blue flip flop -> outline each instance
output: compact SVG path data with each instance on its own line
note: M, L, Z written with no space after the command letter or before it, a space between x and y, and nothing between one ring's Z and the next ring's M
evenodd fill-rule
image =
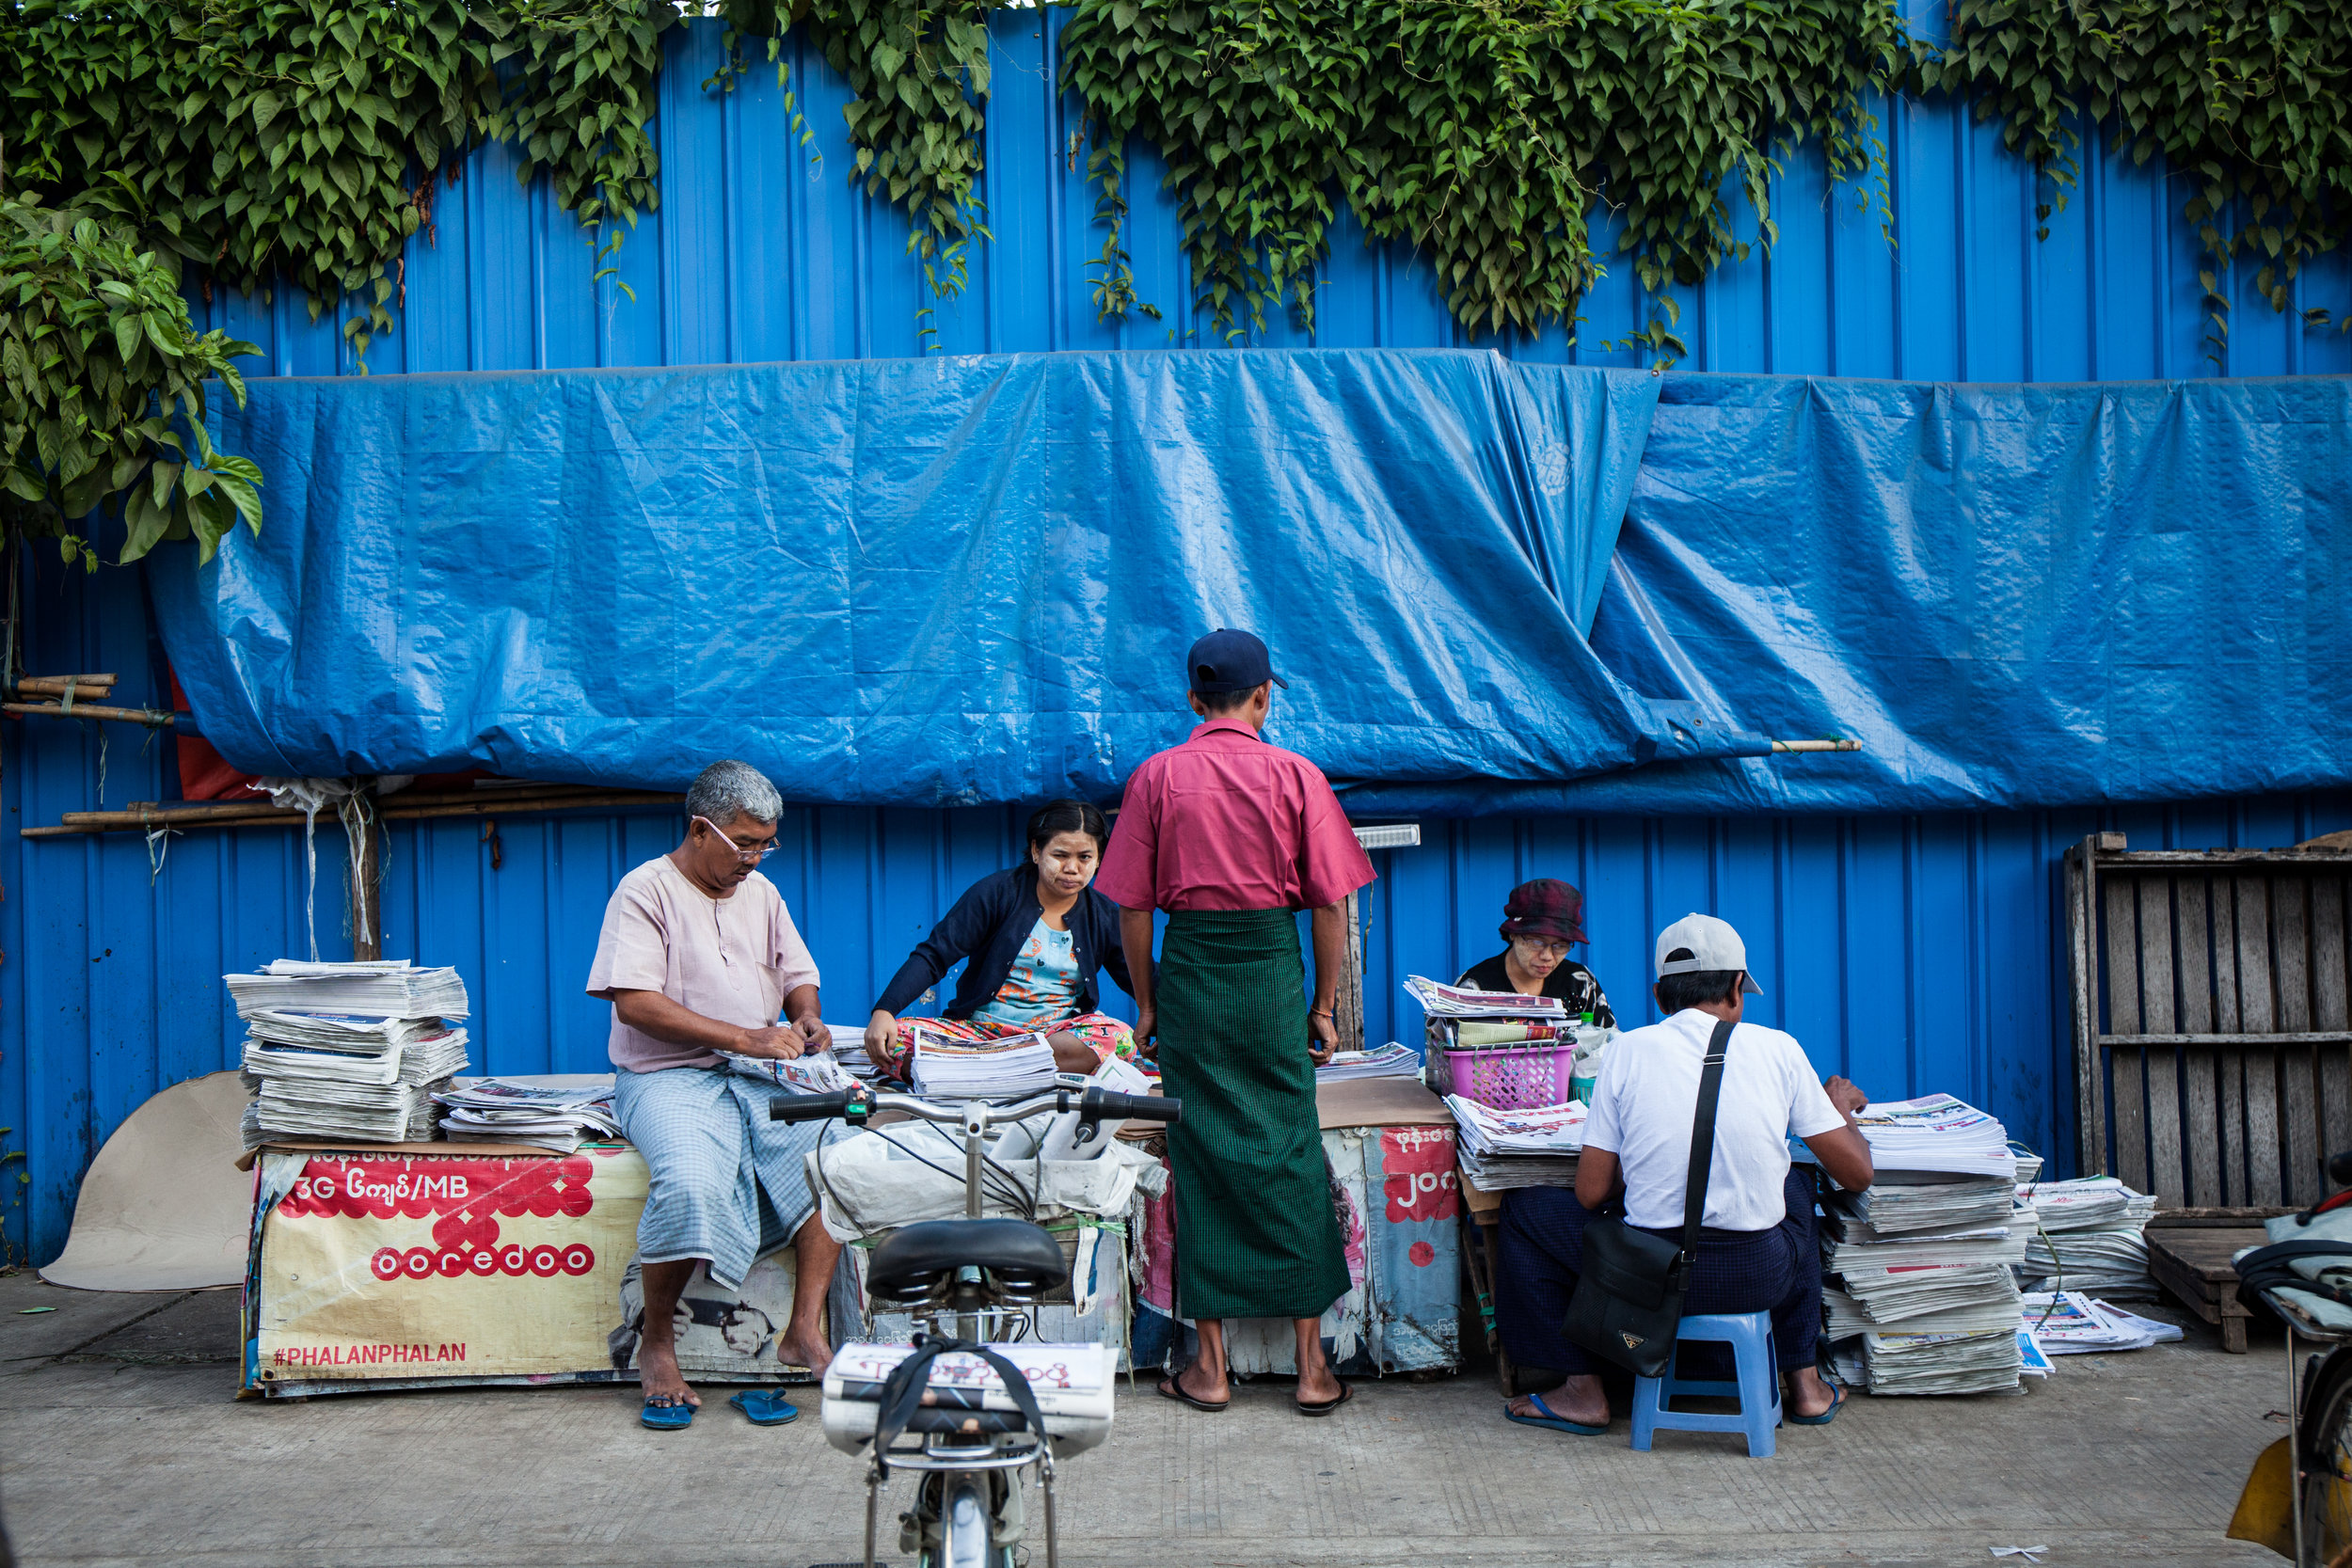
M1784 1419L1791 1423L1811 1426L1824 1426L1833 1421L1847 1399L1847 1389L1842 1386L1833 1383L1831 1386L1834 1394L1833 1404L1826 1410L1815 1416L1800 1416L1784 1409Z
M695 1409L683 1396L675 1395L648 1396L641 1410L641 1424L650 1431L682 1431L691 1425Z
M726 1402L743 1413L755 1425L766 1427L786 1424L797 1418L799 1409L786 1400L780 1389L755 1388L735 1393Z
M1542 1417L1524 1416L1512 1413L1506 1402L1505 1418L1516 1423L1535 1426L1577 1435L1597 1435L1605 1433L1607 1426L1578 1423L1560 1417L1552 1411L1539 1394L1530 1394L1530 1398Z

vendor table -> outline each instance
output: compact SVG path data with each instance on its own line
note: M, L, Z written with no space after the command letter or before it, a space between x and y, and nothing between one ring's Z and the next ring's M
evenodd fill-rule
M476 1153L453 1144L266 1150L256 1164L256 1196L243 1306L245 1397L290 1398L407 1386L632 1382L642 1310L636 1286L636 1229L647 1191L646 1166L633 1147L619 1143L585 1146L574 1153ZM682 1370L703 1381L778 1381L793 1374L775 1353L793 1293L793 1256L788 1246L756 1261L739 1289L722 1290L698 1270L680 1300L678 1351ZM847 1271L835 1280L834 1321L842 1319Z

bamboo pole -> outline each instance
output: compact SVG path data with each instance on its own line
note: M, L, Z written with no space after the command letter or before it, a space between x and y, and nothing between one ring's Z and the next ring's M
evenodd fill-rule
M186 733L198 734L193 715L158 710L114 707L77 703L70 709L56 704L36 704L8 702L0 704L0 711L23 716L54 716L87 721L132 722L158 729L169 729L184 724Z
M100 812L67 813L59 825L22 829L22 837L53 837L120 832L150 832L161 828L298 826L305 820L302 812L258 802L252 805L235 802ZM410 804L397 795L378 800L378 816L389 820L536 815L556 811L675 805L683 796L665 792L582 789L578 792L551 795L531 794L494 800L435 804L428 799Z
M25 677L19 679L12 695L20 698L33 696L65 697L70 684L77 699L83 696L103 697L109 694L118 678L111 673L65 676Z
M1772 740L1772 748L1774 753L1853 752L1863 749L1859 741L1849 739L1823 739L1818 740Z

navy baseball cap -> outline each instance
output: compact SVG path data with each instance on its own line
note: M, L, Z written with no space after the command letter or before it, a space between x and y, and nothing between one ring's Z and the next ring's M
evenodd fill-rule
M1228 693L1249 690L1270 680L1287 690L1287 683L1272 673L1268 651L1262 640L1248 631L1221 628L1198 640L1191 647L1186 662L1190 690L1205 693Z

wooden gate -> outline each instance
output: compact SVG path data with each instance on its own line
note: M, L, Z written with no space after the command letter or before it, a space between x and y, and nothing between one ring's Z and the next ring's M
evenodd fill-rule
M2095 834L2067 851L2066 868L2080 1170L2112 1174L2170 1207L2306 1206L2328 1192L2321 1163L2329 1152L2352 1148L2352 1017L2347 1016L2347 888L2352 888L2352 852L2340 848L2129 852L2122 834Z

